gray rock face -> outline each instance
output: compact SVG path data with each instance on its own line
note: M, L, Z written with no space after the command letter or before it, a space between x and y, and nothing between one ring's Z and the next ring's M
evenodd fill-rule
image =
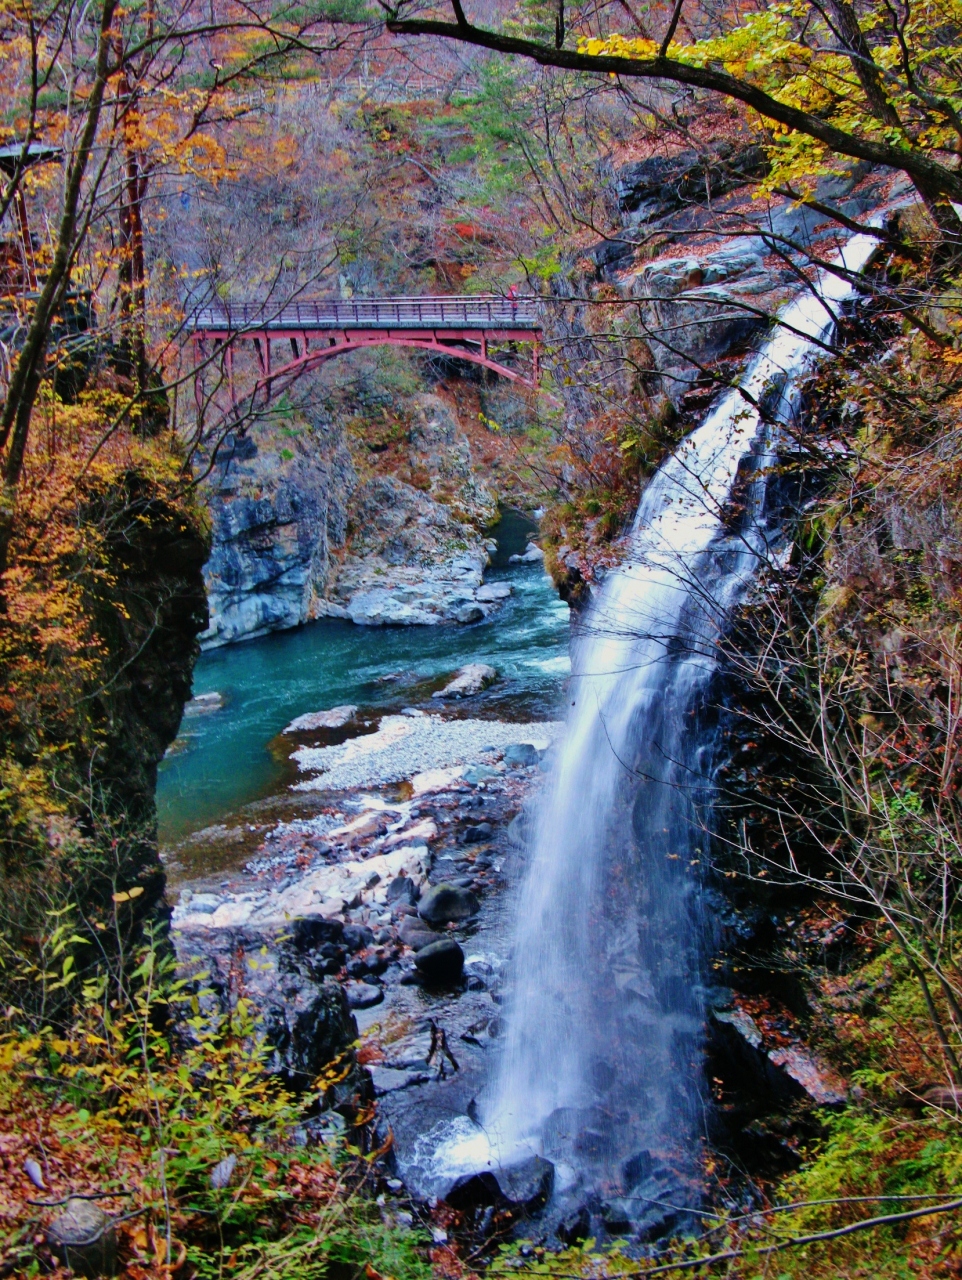
M349 619L360 625L436 625L443 622L480 620L495 603L477 604L476 595L489 559L488 547L471 523L457 518L450 508L391 475L370 479L353 496L351 520L355 529L350 552L326 598L318 603L318 612Z
M426 984L447 984L457 982L461 977L464 966L464 953L459 944L452 938L443 938L419 950L415 957L415 964L418 974Z
M501 584L482 585L492 544L480 532L497 518L496 502L472 470L470 445L451 410L439 396L423 394L414 399L410 460L419 488L392 475L375 475L360 485L340 426L317 417L310 422L294 413L285 423L259 426L247 436L229 438L202 489L212 518L213 547L205 572L211 622L201 641L205 649L328 616L372 627L481 622L509 593ZM348 553L335 563L330 552L349 541Z
M720 144L710 156L690 149L673 156L655 156L625 165L617 172L615 186L620 209L629 224L656 221L687 205L704 202L708 196L714 198L764 173L768 166L763 148L755 146L736 151L731 143Z
M447 883L441 883L427 890L422 896L418 907L420 918L435 926L467 919L478 911L478 901L469 890Z
M343 545L347 529L348 501L357 481L350 455L337 428L320 422L294 422L286 435L258 428L257 435L230 441L203 488L212 522L213 547L204 573L210 607L210 626L201 638L205 649L300 624L315 615L315 603L330 578L330 549Z

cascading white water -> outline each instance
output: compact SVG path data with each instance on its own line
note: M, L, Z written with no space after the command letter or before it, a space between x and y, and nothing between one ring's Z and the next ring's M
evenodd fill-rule
M658 1166L684 1171L696 1148L702 1116L701 1060L704 1017L698 885L708 785L695 724L713 664L713 648L726 614L755 570L765 542L760 519L765 480L749 481L744 513L734 533L722 524L739 468L752 455L766 452L768 436L758 404L771 416L787 410L793 387L835 324L837 305L853 293L845 278L827 271L782 314L780 326L750 368L741 387L727 394L646 487L634 522L628 563L609 575L575 646L566 736L540 806L520 901L503 1051L481 1106L479 1129L465 1119L434 1147L432 1162L439 1173L496 1168L535 1153L554 1160L561 1189L618 1201L620 1219L637 1220L631 1205L639 1184ZM877 241L856 235L839 258L851 273L862 269Z

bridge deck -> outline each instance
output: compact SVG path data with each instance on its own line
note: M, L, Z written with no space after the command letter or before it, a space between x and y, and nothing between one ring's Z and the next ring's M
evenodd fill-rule
M514 301L493 294L473 297L430 296L344 299L322 299L297 302L280 307L265 303L220 303L199 308L189 319L189 328L199 333L256 331L277 333L339 331L357 329L390 331L413 329L450 330L475 330L508 329L535 332L541 329L536 298L521 297Z

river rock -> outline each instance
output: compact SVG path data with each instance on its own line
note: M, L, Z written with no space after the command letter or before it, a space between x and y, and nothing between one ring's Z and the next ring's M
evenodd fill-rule
M509 563L543 563L544 559L544 551L534 543L529 543L524 553L512 554L509 558Z
M481 663L471 663L461 668L453 679L442 689L432 694L432 698L437 699L454 700L477 695L497 680L497 671L491 666Z
M491 603L503 601L512 594L512 587L506 583L485 583L475 591L475 600L484 603Z
M410 947L416 952L439 940L439 936L434 930L429 928L415 916L404 916L398 927L398 936L401 942Z
M504 763L510 767L527 767L537 764L541 754L532 743L519 743L509 746L504 753Z
M543 1208L551 1197L554 1187L555 1170L552 1162L536 1155L512 1165L497 1168L495 1175L503 1196L510 1204L524 1207L529 1212Z
M493 838L494 830L491 823L484 822L468 828L464 834L464 842L468 844L483 843Z
M442 882L426 890L421 897L418 910L421 918L433 926L465 920L477 912L479 904L473 893L466 889L446 882Z
M384 995L380 987L361 981L346 982L344 988L348 1006L352 1009L364 1009L375 1006L383 1001Z
M498 770L486 765L475 765L468 768L464 773L463 778L465 782L475 786L481 783L500 776Z
M212 692L197 695L184 705L184 716L205 713L221 709L225 706L223 695L217 692Z
M282 732L286 735L323 728L328 729L335 729L344 727L353 717L358 709L356 705L344 705L321 711L308 713L295 718Z
M415 955L415 967L420 977L429 984L451 984L457 982L462 975L464 963L464 953L459 944L452 938L443 938L420 949Z

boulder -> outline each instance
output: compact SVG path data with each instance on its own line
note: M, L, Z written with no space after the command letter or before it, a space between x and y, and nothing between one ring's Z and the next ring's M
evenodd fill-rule
M464 781L475 786L482 782L498 777L499 773L496 769L483 765L476 765L468 768L463 775Z
M467 829L464 834L464 842L470 844L483 843L491 839L495 833L491 823L483 822Z
M544 551L534 543L529 543L524 553L509 555L509 563L543 563L544 559Z
M509 597L512 592L512 587L506 583L485 583L475 591L475 600L484 603L491 603L501 601Z
M224 705L224 696L217 692L212 692L197 695L184 705L184 716L205 713L222 709Z
M497 678L497 672L493 667L482 663L471 663L461 668L453 679L442 689L432 694L433 699L453 700L477 695L492 684Z
M512 1165L459 1176L444 1193L442 1198L453 1208L463 1211L489 1205L505 1204L512 1208L534 1213L544 1208L551 1196L554 1186L554 1165L541 1157L533 1156Z
M410 947L416 952L428 945L439 940L439 935L432 929L428 927L416 917L405 915L398 926L398 937L405 945Z
M366 925L352 924L343 927L343 942L347 949L353 952L358 951L371 945L374 940L373 931Z
M452 984L460 980L464 964L464 953L459 944L452 938L443 938L421 948L415 956L415 967L422 980L430 984Z
M352 1009L365 1009L377 1005L383 1001L384 995L380 987L361 981L350 981L345 984L344 988L348 1006Z
M495 1174L503 1196L510 1204L520 1206L531 1212L543 1208L551 1197L554 1187L555 1168L552 1162L539 1156L533 1156L515 1164L497 1169Z
M344 926L340 921L318 917L295 918L290 925L291 942L298 952L308 953L331 943L337 943L343 940Z
M541 754L532 743L520 743L509 746L504 753L504 763L510 767L527 767L537 764Z
M343 728L353 717L358 709L356 705L344 705L327 710L303 714L295 719L283 729L283 734L290 734L309 731L322 728L329 729Z
M338 952L335 942L322 942L323 936L339 936L338 922L308 920L286 923L277 935L248 928L233 930L210 929L187 934L173 932L181 970L189 982L195 974L201 1014L206 1017L224 1016L233 1006L241 989L260 1020L256 1036L271 1047L265 1068L297 1089L314 1080L332 1060L345 1051L357 1039L357 1028L341 985L329 977L316 977L320 966L316 961L327 947ZM193 1032L183 1023L180 1032L189 1039Z
M344 990L331 977L318 984L300 974L284 974L280 982L274 974L275 990L255 1002L262 1011L265 1039L272 1049L267 1068L297 1085L309 1083L357 1037L357 1031Z
M573 1246L583 1241L589 1236L591 1228L590 1212L585 1204L561 1218L556 1228L556 1233L560 1241L567 1246Z
M466 919L475 914L479 905L473 893L464 888L443 882L430 888L422 894L418 909L420 917L431 925L435 926Z
M483 620L485 613L484 609L479 605L475 603L471 603L463 606L458 609L455 615L456 621L461 624L470 624Z

